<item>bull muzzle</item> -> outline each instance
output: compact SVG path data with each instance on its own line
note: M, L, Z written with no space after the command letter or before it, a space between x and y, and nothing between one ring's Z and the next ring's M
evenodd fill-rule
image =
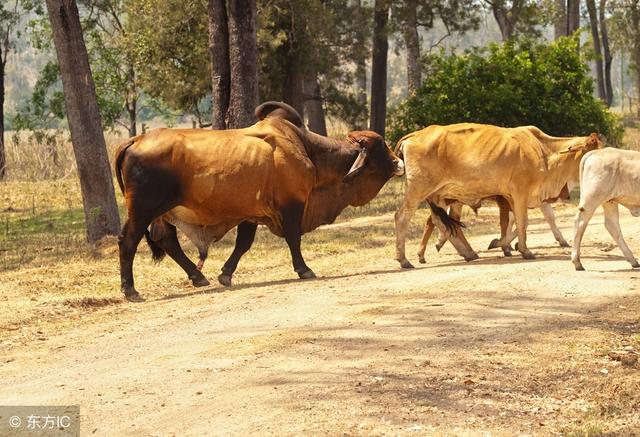
M405 167L404 162L400 159L399 159L395 161L395 165L394 176L402 176L405 172Z

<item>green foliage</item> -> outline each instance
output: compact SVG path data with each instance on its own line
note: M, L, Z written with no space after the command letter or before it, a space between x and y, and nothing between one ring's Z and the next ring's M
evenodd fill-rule
M485 48L471 50L459 55L441 53L428 59L426 78L414 96L407 99L391 111L389 134L389 139L396 140L408 133L433 124L449 124L461 122L475 122L504 126L535 125L550 135L565 136L585 135L596 131L606 136L610 144L620 144L623 129L616 117L607 110L603 103L594 97L592 79L588 76L587 67L577 50L577 37L560 39L548 45L525 40L491 45Z
M130 33L129 37L134 51L136 69L139 73L140 83L144 91L152 97L161 99L171 108L196 114L199 118L203 117L199 110L202 99L211 92L211 80L210 57L208 49L208 23L206 2L195 0L170 0L159 2L155 0L128 0L126 6Z

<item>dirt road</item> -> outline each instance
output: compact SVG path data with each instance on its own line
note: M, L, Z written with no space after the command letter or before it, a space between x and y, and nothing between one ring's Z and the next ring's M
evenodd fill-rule
M575 272L569 260L570 249L557 248L547 227L538 219L531 224L530 245L539 256L537 260L505 259L496 251L481 251L479 260L467 264L447 246L439 255L430 245L427 265L403 272L393 260L392 235L366 252L322 258L310 263L322 278L310 281L293 280L291 272L266 281L259 275L240 277L229 291L215 285L202 291L186 287L140 304L117 303L94 311L82 319L52 321L38 339L8 345L0 357L0 404L80 404L82 435L120 436L285 435L591 435L607 431L617 435L640 435L640 367L624 365L607 357L608 350L628 346L640 350L640 271L633 271L612 244L598 213L587 232L583 256L586 272ZM622 211L622 228L631 247L640 255L640 222ZM559 224L567 239L572 239L572 208L561 209ZM469 238L476 250L487 246L492 234ZM217 265L210 265L207 274L214 279Z

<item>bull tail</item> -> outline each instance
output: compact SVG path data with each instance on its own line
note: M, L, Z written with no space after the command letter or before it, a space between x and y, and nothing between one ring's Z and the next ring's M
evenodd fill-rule
M446 211L435 204L435 203L428 201L429 206L433 214L435 214L443 223L449 232L453 235L455 235L458 227L462 228L466 227L463 223L458 220L451 217Z
M152 258L154 262L159 262L165 257L166 253L157 243L152 237L151 233L155 234L154 235L162 233L162 225L158 225L156 222L152 222L149 229L145 230L145 239L150 249L152 254ZM161 236L158 237L161 238Z
M118 184L123 195L125 190L124 183L122 173L122 166L127 149L137 141L139 137L136 136L129 139L119 145L116 152L115 167L115 171Z

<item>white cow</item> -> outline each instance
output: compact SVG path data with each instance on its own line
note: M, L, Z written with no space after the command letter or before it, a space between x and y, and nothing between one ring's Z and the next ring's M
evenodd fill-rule
M577 270L584 270L580 258L580 247L583 235L590 219L593 215L598 206L602 205L605 217L605 226L622 251L625 257L635 269L640 267L638 262L624 240L619 223L618 204L625 206L633 216L640 216L640 152L631 151L612 148L607 148L600 150L595 150L585 154L580 163L580 184L581 188L580 201L574 227L575 231L572 252L572 262Z

